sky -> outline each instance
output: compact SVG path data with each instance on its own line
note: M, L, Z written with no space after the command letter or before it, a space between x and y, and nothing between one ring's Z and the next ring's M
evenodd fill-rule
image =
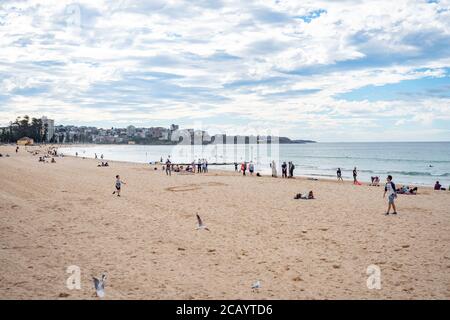
M240 1L110 0L70 1L0 0L0 126L22 115L39 116L46 115L60 124L91 125L99 127L154 126L168 126L173 123L206 130L210 133L243 134L277 134L293 138L323 141L450 141L450 0L379 0L375 1L339 0L330 1L288 0Z

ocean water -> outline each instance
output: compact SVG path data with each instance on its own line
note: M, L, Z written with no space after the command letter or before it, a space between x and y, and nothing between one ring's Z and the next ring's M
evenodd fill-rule
M280 165L282 161L293 161L296 167L294 176L302 176L335 179L337 167L341 168L344 179L352 179L352 170L356 165L358 172L358 180L364 182L370 182L370 176L379 176L383 182L388 174L393 175L395 183L414 185L433 185L437 180L448 189L450 182L450 142L382 142L378 143L324 143L302 144L262 145L223 145L189 146L184 145L170 146L112 145L76 146L59 149L63 154L74 155L77 151L80 156L93 158L96 152L99 157L102 153L107 160L126 161L141 163L147 163L164 160L170 157L172 163L190 163L195 159L207 159L211 168L215 167L212 163L230 163L246 161L254 161L256 170L264 174L271 174L270 163L275 160L280 175ZM234 165L224 165L220 169L234 170Z

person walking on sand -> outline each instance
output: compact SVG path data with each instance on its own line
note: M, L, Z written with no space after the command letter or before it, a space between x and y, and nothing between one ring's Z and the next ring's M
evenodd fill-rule
M352 183L357 184L358 180L357 182L357 169L355 166L353 172L353 176L354 182Z
M343 182L342 173L340 168L338 168L336 174L337 174L337 178L338 182L341 181Z
M238 172L238 164L236 161L234 164L235 168L235 172Z
M385 186L384 195L383 193L383 198L385 198L387 192L388 196L388 209L385 215L389 215L391 207L392 207L393 211L394 216L395 215L397 214L396 209L395 202L395 198L397 197L395 184L393 183L392 179L393 179L391 175L387 175L387 182Z
M169 159L167 159L165 166L166 171L166 175L172 176L171 175L172 167L171 163Z
M118 197L120 197L121 187L122 184L127 184L121 180L119 175L116 175L116 181L115 186L116 190L111 194L114 194L112 195L117 194Z
M17 154L19 150L19 146L17 146L16 148L16 152Z

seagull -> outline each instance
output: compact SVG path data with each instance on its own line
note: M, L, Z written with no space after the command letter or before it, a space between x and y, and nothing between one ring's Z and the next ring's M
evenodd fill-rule
M261 288L261 284L259 280L257 281L253 284L251 288L253 289L257 289Z
M102 273L101 280L97 279L98 278L93 277L94 286L98 297L103 298L105 294L104 289L105 282L106 276L107 275L103 274Z
M206 227L208 226L204 225L199 215L197 213L196 217L197 215L198 227L197 225L197 230L202 229L209 231L211 231Z

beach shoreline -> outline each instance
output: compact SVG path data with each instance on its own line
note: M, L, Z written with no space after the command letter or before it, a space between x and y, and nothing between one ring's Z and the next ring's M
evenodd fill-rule
M16 156L13 146L0 146L0 153L11 155L0 159L1 264L0 293L1 299L94 299L91 276L107 272L106 299L450 299L450 193L421 187L417 196L399 195L397 200L399 216L383 216L387 204L382 195L384 187L356 186L347 181L343 183L321 179L317 181L304 178L286 179L267 177L245 177L232 171L214 170L204 174L165 174L159 166L127 162L108 161L111 167L97 167L99 160L70 157L56 157L56 163L39 163L37 157L21 149ZM66 288L67 266L80 266L82 283L80 291ZM367 287L367 268L372 265L380 266L382 276L382 288L376 291ZM116 173L127 183L123 187L121 199L112 195ZM315 200L293 200L294 194L314 190ZM196 230L196 214L200 215L211 231ZM256 279L261 281L262 289L252 291L251 286Z

